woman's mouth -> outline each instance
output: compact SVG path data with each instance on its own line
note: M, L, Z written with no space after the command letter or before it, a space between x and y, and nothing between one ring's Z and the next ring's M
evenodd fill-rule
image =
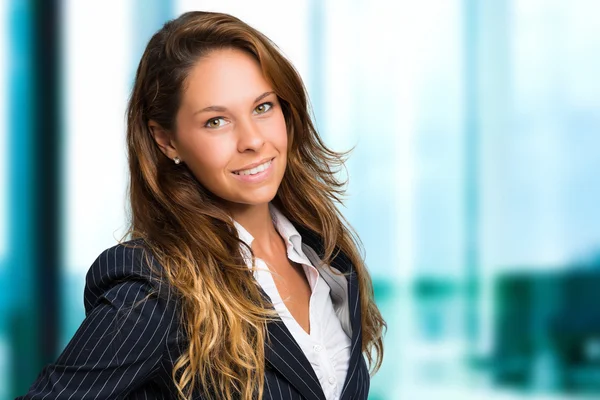
M271 159L262 164L251 169L236 171L233 174L246 176L251 175L256 175L256 174L264 171L269 168L273 160L274 159Z
M232 172L235 177L244 182L250 182L254 183L264 181L271 173L274 159L271 159L262 164L250 169L243 170L237 171Z

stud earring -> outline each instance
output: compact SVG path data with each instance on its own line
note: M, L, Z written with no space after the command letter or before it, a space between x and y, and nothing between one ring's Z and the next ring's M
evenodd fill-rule
M174 160L175 164L180 164L181 161L179 157L174 157L173 162Z

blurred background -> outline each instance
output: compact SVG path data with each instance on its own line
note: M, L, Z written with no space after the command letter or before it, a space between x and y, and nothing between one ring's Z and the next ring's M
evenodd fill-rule
M370 399L599 399L600 395L600 49L600 2L593 0L394 0L199 1L187 0L153 1L0 0L0 400L25 393L45 364L53 362L84 318L83 291L85 273L98 254L121 238L126 222L125 106L139 58L151 34L167 20L191 9L232 13L269 36L298 69L309 90L317 126L326 143L338 151L357 145L348 163L349 183L345 214L363 239L367 263L373 276L377 300L389 325L383 367L372 380Z

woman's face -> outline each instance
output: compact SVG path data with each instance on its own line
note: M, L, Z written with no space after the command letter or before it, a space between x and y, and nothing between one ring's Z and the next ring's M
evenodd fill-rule
M166 154L171 158L177 156L185 163L203 186L232 206L261 204L270 202L276 194L284 174L287 160L287 130L280 103L270 84L265 80L258 62L249 55L239 50L223 49L211 52L194 66L186 80L180 108L176 117L177 130L170 138L173 154Z

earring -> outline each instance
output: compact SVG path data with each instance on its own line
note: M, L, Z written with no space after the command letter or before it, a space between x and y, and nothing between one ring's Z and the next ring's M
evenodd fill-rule
M175 164L180 164L181 161L179 157L174 157L173 162L174 160Z

